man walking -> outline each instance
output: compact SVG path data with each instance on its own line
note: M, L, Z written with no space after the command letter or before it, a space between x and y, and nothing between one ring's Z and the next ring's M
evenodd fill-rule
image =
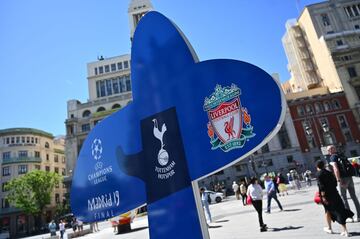
M283 210L282 206L279 201L277 197L276 190L275 186L271 178L267 175L265 177L265 187L267 194L267 213L270 213L271 209L271 200L274 199L277 203L281 211Z
M204 209L207 222L207 224L213 223L212 222L212 218L209 207L210 200L211 200L209 195L208 192L205 192L205 188L201 188L200 191L201 201L203 208Z
M239 185L235 182L237 181L233 181L232 187L235 194L237 200L241 199L240 198L240 196Z
M349 192L350 196L353 201L356 208L357 213L357 217L356 221L360 222L360 205L355 191L354 184L352 177L354 174L353 169L349 161L345 158L341 158L337 153L336 149L334 145L332 145L327 147L328 152L330 156L330 164L332 165L333 171L338 182L340 187L341 196L344 202L345 206L345 208L350 210L350 209L347 198L347 189Z

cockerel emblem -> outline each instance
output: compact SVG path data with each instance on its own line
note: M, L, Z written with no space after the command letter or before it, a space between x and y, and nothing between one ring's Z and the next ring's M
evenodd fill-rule
M241 106L240 96L242 91L234 84L229 87L222 87L218 84L215 88L215 92L205 99L204 105L204 109L208 114L209 121L207 124L208 134L213 150L220 148L225 152L229 151L236 148L242 148L248 139L256 136L253 132L253 127L251 124L251 117L247 108Z

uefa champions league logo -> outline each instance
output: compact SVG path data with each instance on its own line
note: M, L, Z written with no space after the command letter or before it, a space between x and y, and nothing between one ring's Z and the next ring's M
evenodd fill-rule
M99 160L101 158L103 149L102 147L102 143L100 139L96 138L93 142L91 147L91 151L92 155L95 160Z

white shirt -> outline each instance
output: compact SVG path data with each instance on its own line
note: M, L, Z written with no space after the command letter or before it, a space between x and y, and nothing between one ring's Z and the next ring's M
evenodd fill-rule
M233 191L236 192L237 192L239 188L238 183L237 185L236 183L232 185Z
M248 186L247 195L251 195L252 200L262 200L263 198L263 191L260 185L258 184L251 184Z
M59 225L59 229L60 231L64 231L65 229L65 223L60 223Z

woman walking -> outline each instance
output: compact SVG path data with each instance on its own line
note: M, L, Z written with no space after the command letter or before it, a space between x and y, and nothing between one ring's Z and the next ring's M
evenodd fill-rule
M347 230L346 223L346 219L353 217L354 213L349 210L345 208L344 204L337 190L337 182L335 177L332 173L325 169L325 165L323 161L319 160L316 164L318 173L318 184L321 201L324 207L325 211L325 216L328 227L324 227L324 231L330 234L333 234L331 223L331 221L337 221L343 228L343 232L340 234L343 236L349 237L349 234Z
M250 181L250 185L248 187L247 192L247 196L250 197L253 205L258 214L258 218L260 227L260 232L263 232L267 231L267 226L268 225L264 224L262 216L262 203L263 195L261 186L258 183L258 182L257 178L253 177Z

